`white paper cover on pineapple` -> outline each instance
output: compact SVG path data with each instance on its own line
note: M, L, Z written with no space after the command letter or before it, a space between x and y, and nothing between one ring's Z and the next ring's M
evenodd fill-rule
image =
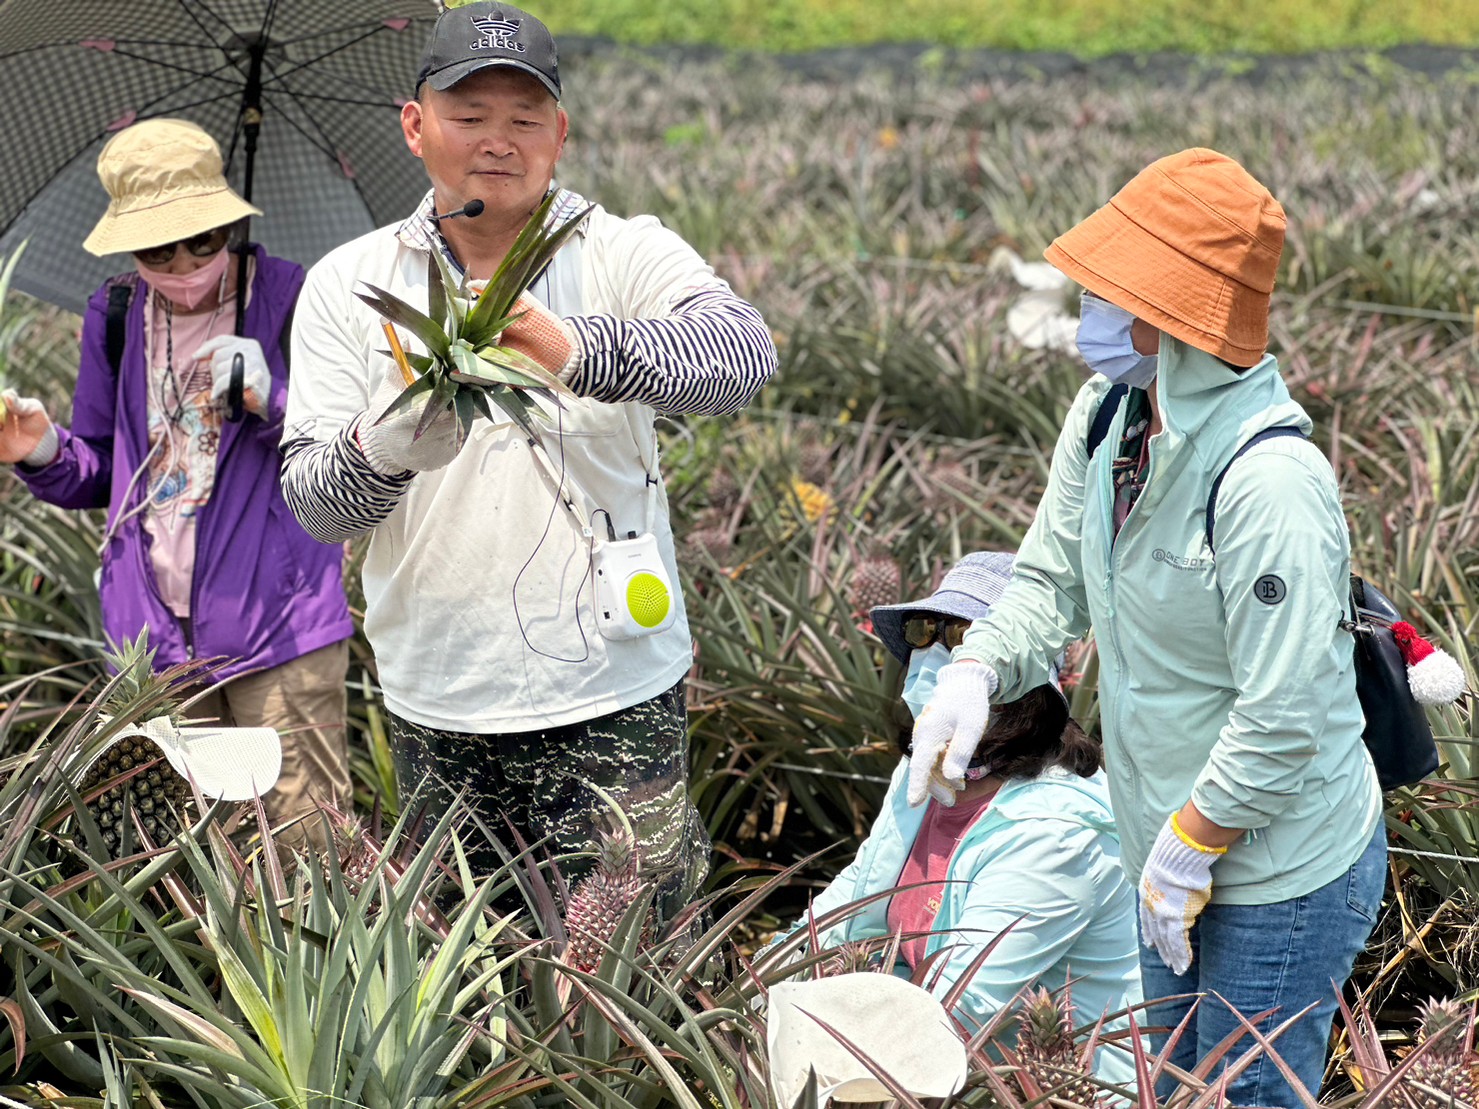
M608 541L597 544L592 555L592 568L595 615L598 629L604 638L617 641L634 639L657 634L672 626L677 614L676 592L660 556L655 536L649 533L625 540Z

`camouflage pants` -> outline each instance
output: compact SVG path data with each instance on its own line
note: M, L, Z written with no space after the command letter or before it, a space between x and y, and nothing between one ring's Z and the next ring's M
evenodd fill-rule
M584 783L589 781L609 793L631 820L636 832L643 870L658 875L658 913L666 921L692 901L708 872L711 845L705 828L688 795L688 744L684 686L682 681L658 697L612 714L576 724L530 732L495 734L462 733L428 728L391 715L390 735L400 781L409 805L429 804L435 813L460 791L493 835L504 837L507 817L529 844L544 838L551 854L582 851L594 846L596 829L607 826L608 806ZM475 873L489 873L502 863L496 848L473 831L468 854ZM592 859L582 858L560 864L570 883L591 869Z

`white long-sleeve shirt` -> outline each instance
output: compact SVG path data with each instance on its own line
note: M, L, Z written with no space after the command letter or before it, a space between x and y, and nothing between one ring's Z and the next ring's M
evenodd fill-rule
M607 512L618 534L644 530L648 515L670 578L678 580L653 424L656 413L726 414L744 405L775 370L775 350L765 323L683 240L650 217L623 220L597 207L531 291L573 327L582 356L568 383L581 398L545 422L543 463L517 426L480 421L456 459L442 471L386 477L369 468L353 433L388 365L379 317L353 294L366 281L424 307L428 250L437 248L429 197L403 225L379 229L334 251L310 270L295 317L292 374L283 446L285 498L306 529L328 543L371 530L364 572L367 629L390 710L424 726L469 732L519 732L589 720L654 697L680 679L692 661L685 615L664 632L635 640L607 641L596 629L591 603L589 525L604 536ZM562 192L552 218L560 221L584 207L582 199ZM562 466L574 508L555 494Z

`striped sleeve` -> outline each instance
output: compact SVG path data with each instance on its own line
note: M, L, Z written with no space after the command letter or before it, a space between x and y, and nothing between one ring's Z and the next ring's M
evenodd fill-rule
M565 320L578 337L582 357L568 381L574 392L606 403L641 402L663 414L727 415L747 404L775 371L778 356L771 336L758 310L718 283L700 288L674 306L670 315L657 318L620 319L607 315L574 316Z
M305 531L324 543L339 543L372 528L391 515L415 475L411 472L387 477L374 470L362 453L354 436L359 422L358 417L331 439L322 441L299 437L283 444L282 490L286 501Z

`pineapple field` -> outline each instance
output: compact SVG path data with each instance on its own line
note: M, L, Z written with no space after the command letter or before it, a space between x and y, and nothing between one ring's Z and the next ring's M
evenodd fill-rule
M972 549L1013 549L1033 517L1062 419L1083 377L1074 355L1026 340L1014 320L1077 313L1070 289L1031 288L1042 249L1156 156L1206 145L1238 158L1282 200L1291 220L1273 316L1273 349L1342 482L1356 565L1463 663L1474 689L1479 601L1479 92L1472 65L1425 77L1382 59L1329 58L1250 81L1213 65L1143 79L1124 67L1040 78L964 76L942 62L821 82L760 62L605 54L579 58L566 75L572 129L559 180L619 214L656 213L766 315L782 366L751 409L732 419L661 420L665 472L697 655L689 686L693 794L717 848L706 900L659 927L618 812L593 875L571 888L524 845L492 876L466 866L467 813L402 813L369 647L356 637L349 679L357 794L353 812L325 812L337 849L315 864L244 851L226 807L186 798L142 742L86 777L67 772L119 722L160 712L169 675L106 674L95 588L100 517L52 510L0 474L0 1105L236 1109L773 1106L762 993L784 977L866 972L877 952L845 951L784 965L804 933L761 956L758 950L852 854L875 814L907 723L897 666L869 633L867 608L929 592L945 567ZM1475 997L1479 995L1479 734L1471 698L1432 713L1445 762L1434 779L1390 797L1391 873L1378 929L1346 996L1321 1103L1348 1107L1475 1105ZM1088 1068L1098 1032L1039 991L970 1038L967 1082L952 1106L1110 1105ZM66 420L77 360L77 320L12 293L0 309L0 378ZM1211 1067L1279 1048L1250 1035L1177 1079L1174 1105L1219 1105ZM1074 649L1064 681L1079 722L1096 726L1094 647ZM179 817L139 831L123 814L146 803ZM1124 1044L1151 1073L1161 1065L1133 1035ZM345 565L356 606L359 549Z

